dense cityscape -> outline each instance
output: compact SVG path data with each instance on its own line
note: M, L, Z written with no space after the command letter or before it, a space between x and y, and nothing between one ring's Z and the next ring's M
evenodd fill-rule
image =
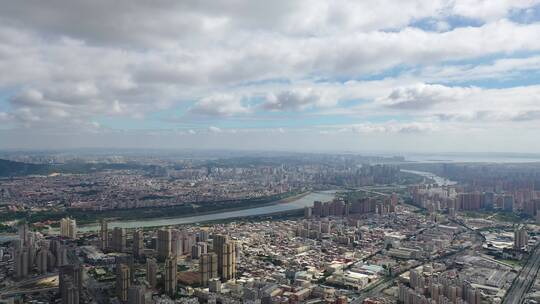
M25 158L26 164L6 155L4 175L0 180L2 231L0 296L5 303L367 303L536 303L540 298L540 254L538 244L540 233L540 167L535 164L451 163L408 162L404 157L367 157L352 155L291 154L285 159L281 156L254 157L248 160L231 157L192 160L187 158L131 160L120 157L64 159L52 154L46 157ZM17 174L21 164L47 165L47 174ZM73 163L94 165L91 171L72 172ZM128 164L135 168L109 168L113 164Z
M39 0L0 0L0 304L540 304L540 78L540 0Z

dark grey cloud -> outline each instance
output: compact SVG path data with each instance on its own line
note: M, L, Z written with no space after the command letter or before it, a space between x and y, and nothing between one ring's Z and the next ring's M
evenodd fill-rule
M416 86L398 88L394 90L385 98L381 99L381 102L386 106L390 108L408 110L421 110L430 108L437 104L444 103L451 103L456 101L468 94L471 89L465 88L452 88L441 85L421 84L414 85Z
M540 120L540 110L535 110L537 111L530 111L519 113L515 115L511 118L513 120L511 121L521 122L532 121L536 121Z
M278 93L272 93L267 96L265 101L261 106L263 109L275 111L294 111L303 110L308 108L335 105L337 101L334 99L327 96L324 96L322 92L311 88L305 88L301 89L297 89L282 91Z

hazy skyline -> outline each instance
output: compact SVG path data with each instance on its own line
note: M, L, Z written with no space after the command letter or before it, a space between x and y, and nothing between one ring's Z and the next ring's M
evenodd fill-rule
M148 148L249 149L308 151L353 151L424 152L461 151L540 152L540 21L540 1L529 0L377 1L126 1L0 1L0 149L27 148L130 147Z

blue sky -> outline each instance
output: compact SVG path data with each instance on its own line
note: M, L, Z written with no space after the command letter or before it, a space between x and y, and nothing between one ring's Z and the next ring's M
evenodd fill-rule
M379 1L312 0L244 1L118 1L113 5L104 0L89 2L54 0L45 5L39 1L0 1L0 68L3 72L0 76L0 148L72 148L76 147L147 148L213 148L318 151L341 150L354 151L419 152L472 151L485 152L540 152L540 143L535 142L540 126L540 0L489 0Z

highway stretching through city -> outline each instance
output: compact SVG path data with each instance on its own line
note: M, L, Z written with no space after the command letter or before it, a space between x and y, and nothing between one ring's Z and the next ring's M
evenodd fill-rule
M505 304L519 304L523 302L524 297L525 293L529 290L535 279L537 275L540 268L540 246L538 244L531 254L529 258L518 275L513 282L506 295L502 303Z
M351 302L353 304L361 304L365 300L372 297L379 295L385 290L391 287L398 278L402 274L410 270L419 266L418 264L403 270L395 275L382 280L378 283L372 288L368 291L363 291L362 294ZM471 248L469 247L464 247L457 251L452 252L440 257L435 258L434 260L429 262L438 261L450 258L462 253ZM423 265L427 265L425 263L421 265Z
M368 290L363 291L360 296L354 299L351 303L356 304L364 303L362 302L367 299L378 295L388 288L391 287L399 276L413 268L417 267L418 265L408 268L393 276L380 281L374 285ZM454 223L459 225L465 228L469 231L476 233L477 237L478 237L481 244L485 241L485 237L479 232L471 228L461 221L453 221ZM466 247L456 251L452 252L443 256L434 259L437 260L447 259L458 255L471 248L470 247ZM386 196L387 194L371 191L368 191L361 189L357 189L359 190L373 193L381 195ZM408 204L409 206L421 209L420 207L413 205ZM422 230L412 235L416 235L423 232Z
M42 275L20 281L0 291L0 299L8 298L12 296L30 293L36 293L50 291L58 289L58 273L50 273L48 274ZM49 280L52 286L44 286L37 284L41 281L46 281ZM28 287L34 284L37 286L32 287Z

